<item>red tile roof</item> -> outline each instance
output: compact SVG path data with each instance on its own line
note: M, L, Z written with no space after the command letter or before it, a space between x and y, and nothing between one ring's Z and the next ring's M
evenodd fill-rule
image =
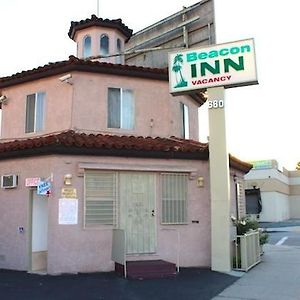
M68 60L47 64L31 70L24 71L5 77L0 77L0 89L32 81L56 75L60 75L74 71L107 74L111 74L121 76L152 79L157 80L168 81L168 70L166 69L141 67L141 66L128 65L114 64L102 62L85 60L80 59L74 56L69 56ZM202 93L189 95L201 106L206 100Z
M26 139L22 139L0 143L0 160L19 157L52 154L86 155L139 157L148 158L163 158L208 160L209 154L208 144L199 142L192 140L186 140L174 137L164 138L159 137L123 136L103 134L92 134L80 133L70 130L69 131L37 137ZM230 155L230 166L243 172L248 172L253 166Z
M64 152L69 149L70 154L86 154L86 149L90 149L89 153L96 155L113 155L146 156L150 156L151 152L155 156L172 158L170 157L208 159L208 145L203 143L198 142L191 140L185 140L173 137L167 138L155 137L157 138L137 136L122 136L103 134L94 134L78 133L71 130L65 132L21 140L16 140L8 142L0 143L0 159L7 158L11 156L21 156L29 150L30 154L34 154L43 153L47 154L54 150L60 150L64 149ZM80 153L75 149L80 150Z
M127 38L127 41L132 35L132 29L129 29L124 23L123 24L121 19L116 19L112 20L99 18L95 15L92 15L90 19L88 18L84 20L77 22L72 21L71 24L68 34L70 38L74 40L74 37L77 31L94 26L105 27L117 29Z
M229 163L231 167L237 169L246 173L250 171L252 169L253 165L249 163L243 161L235 157L230 154L229 155Z
M0 77L0 88L3 88L30 81L48 77L74 71L78 71L95 73L99 73L112 74L132 77L147 78L159 80L168 81L168 73L167 69L149 68L137 66L129 65L124 65L107 63L103 62L83 60L78 58L74 56L70 56L68 60L52 63L47 64L34 69L20 72L10 76L4 77Z

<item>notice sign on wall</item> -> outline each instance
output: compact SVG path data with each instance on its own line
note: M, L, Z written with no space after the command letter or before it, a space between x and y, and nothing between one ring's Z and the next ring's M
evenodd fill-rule
M25 181L25 186L28 187L34 187L38 186L38 182L39 183L41 179L38 177L34 177L36 178L26 178Z
M51 182L47 181L39 181L37 185L37 194L40 195L49 195L51 192Z
M246 85L257 84L257 76L255 56L254 42L253 38L239 41L200 48L194 48L169 54L169 81L170 93L175 94L181 94L196 90L205 89L211 87L223 86L226 87L233 87Z
M74 188L62 188L61 193L61 197L66 198L77 198L77 190Z
M59 218L58 223L60 224L69 225L74 224L78 224L78 199L68 198L63 198L59 199Z

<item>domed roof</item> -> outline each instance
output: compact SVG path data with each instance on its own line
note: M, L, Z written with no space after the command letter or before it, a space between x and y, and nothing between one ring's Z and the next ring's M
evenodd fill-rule
M72 21L71 24L68 34L70 38L74 40L75 35L77 31L88 28L94 26L112 28L119 30L127 39L128 40L132 35L133 30L128 28L122 21L122 19L116 19L112 20L99 18L95 15L92 15L91 18L88 18L84 20L78 21Z

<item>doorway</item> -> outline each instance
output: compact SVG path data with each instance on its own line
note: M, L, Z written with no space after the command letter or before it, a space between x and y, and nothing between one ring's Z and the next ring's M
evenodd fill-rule
M35 189L31 193L31 227L30 250L30 272L39 272L46 273L47 271L48 240L48 198L44 196L38 196Z
M156 252L156 225L155 208L155 174L151 173L133 172L120 173L120 221L121 228L125 230L126 234L127 254L148 254Z

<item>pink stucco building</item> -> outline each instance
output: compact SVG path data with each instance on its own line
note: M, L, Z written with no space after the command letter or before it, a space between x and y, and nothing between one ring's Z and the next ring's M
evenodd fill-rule
M77 44L77 57L72 56L67 60L50 64L0 79L0 95L2 99L2 117L0 147L0 173L2 179L0 193L0 268L46 272L50 274L78 272L111 271L115 266L114 256L124 245L126 261L164 260L184 267L199 266L210 267L210 225L209 152L208 145L198 142L198 109L206 99L187 95L174 97L169 94L167 70L124 65L123 48L132 33L120 20L103 20L92 15L91 19L71 23L69 35ZM252 166L230 156L232 193L232 213L237 208L244 212L243 197L236 203L236 182L242 183L243 176ZM116 232L126 236L126 244L114 236ZM42 182L47 182L47 190L37 191Z

